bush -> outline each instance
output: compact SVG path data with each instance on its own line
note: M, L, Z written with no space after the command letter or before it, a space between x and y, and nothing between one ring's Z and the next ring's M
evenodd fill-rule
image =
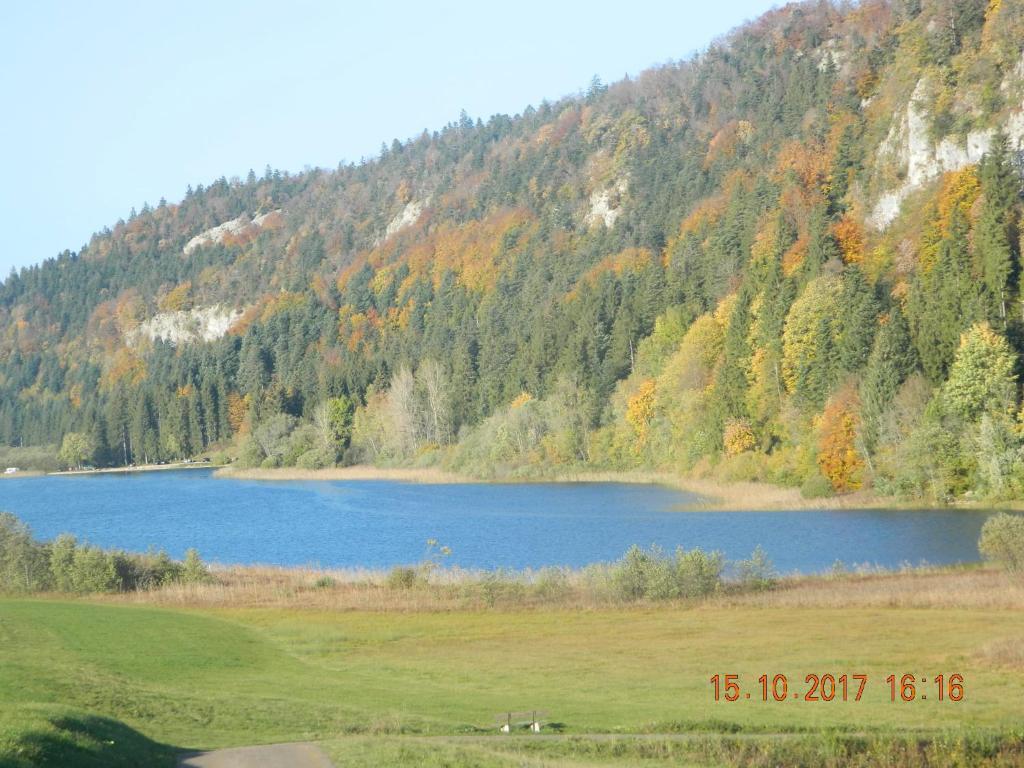
M736 564L740 585L747 589L760 590L771 588L775 584L776 574L773 564L759 544L753 552L750 559L740 561Z
M725 558L718 552L706 553L699 549L686 551L679 547L673 556L666 556L656 545L648 551L634 545L620 561L611 567L611 580L615 594L621 599L629 601L643 599L657 600L679 598L695 598L710 595L720 587Z
M28 526L9 513L0 513L0 591L17 592L29 592L47 588L49 584L49 573L47 553L44 547L33 540Z
M74 536L67 534L59 534L50 545L50 568L53 587L60 592L74 592L74 559L77 542Z
M72 568L72 586L74 591L83 593L116 591L120 585L120 581L115 564L114 558L97 547L89 546L77 546L74 552Z
M410 589L416 585L419 577L417 569L409 566L396 566L389 571L385 582L387 587L391 589Z
M834 496L834 489L832 483L817 471L806 478L800 488L801 496L807 499L827 498Z
M988 519L982 528L978 546L984 559L998 563L1012 573L1024 573L1024 516L1001 513Z
M482 599L487 606L492 607L501 602L509 602L514 603L522 600L527 591L524 584L516 579L514 574L507 574L500 570L486 573L480 585Z
M303 469L314 470L321 469L335 464L335 456L327 449L320 447L307 451L299 456L296 462L296 466Z
M295 428L287 439L286 447L281 458L281 465L286 466L294 466L299 465L300 459L310 454L317 455L322 449L320 445L320 437L315 427L309 424L304 424ZM319 467L305 467L309 468L321 468Z
M266 456L260 444L252 436L248 436L243 442L239 453L238 462L241 467L246 468L253 468L260 467Z
M140 555L119 552L114 555L115 567L120 579L120 588L125 591L154 589L162 585L181 580L184 569L182 564L174 561L163 550Z
M91 593L142 590L177 581L202 582L211 579L208 570L194 549L188 550L184 563L175 562L163 551L138 554L105 550L79 542L71 534L61 534L47 545L33 540L29 528L12 514L0 513L0 591L29 592L52 589L61 592Z
M201 559L197 550L193 548L189 548L186 552L180 579L185 583L198 584L210 581L210 575L207 567Z
M724 559L720 552L706 553L699 549L694 549L687 552L677 549L676 558L676 579L682 597L690 598L704 596L711 594L719 588L724 567Z

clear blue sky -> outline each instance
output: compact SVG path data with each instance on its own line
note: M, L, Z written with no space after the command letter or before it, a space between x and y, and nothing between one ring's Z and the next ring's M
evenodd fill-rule
M595 73L608 83L661 62L685 58L725 32L775 5L771 0L730 0L726 2L569 2L522 0L507 3L457 2L278 2L221 0L164 2L53 2L8 2L0 16L0 169L0 280L14 266L31 264L86 243L91 234L148 202L180 200L187 186L273 167L291 171L374 155L382 142L440 128L465 109L473 118L508 113L584 89Z

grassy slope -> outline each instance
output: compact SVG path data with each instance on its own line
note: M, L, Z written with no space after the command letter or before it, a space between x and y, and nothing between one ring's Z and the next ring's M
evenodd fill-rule
M541 708L572 732L661 731L734 728L770 732L836 727L860 730L944 729L962 726L1006 731L1024 722L1024 668L999 666L985 650L992 642L1022 636L1024 617L1019 611L880 609L876 608L800 609L726 607L435 613L348 613L259 609L193 611L43 600L0 601L0 757L26 732L53 730L46 720L72 712L111 717L142 734L131 747L165 755L157 742L184 747L209 747L369 733L417 732L444 735L489 726L495 713L507 708ZM784 672L800 687L806 672L868 673L873 680L862 702L712 703L708 678L713 673L740 673L751 684L761 672ZM885 675L906 671L930 676L960 672L968 679L964 702L889 703ZM335 753L346 756L359 745L341 741Z

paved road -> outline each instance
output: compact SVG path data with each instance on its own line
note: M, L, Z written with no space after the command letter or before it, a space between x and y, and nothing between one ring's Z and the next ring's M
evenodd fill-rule
M262 746L227 749L189 755L183 757L178 761L179 768L335 768L318 746L307 743L293 743Z

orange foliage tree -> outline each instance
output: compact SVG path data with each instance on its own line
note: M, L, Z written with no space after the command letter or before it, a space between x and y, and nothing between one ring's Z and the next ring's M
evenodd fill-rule
M244 397L234 390L228 394L228 420L232 433L236 434L240 433L246 423L246 419L249 409L250 399L248 395Z
M830 399L818 420L819 441L818 464L821 472L829 481L837 492L847 492L859 488L862 483L862 472L864 464L856 446L860 404L855 389L847 387Z

